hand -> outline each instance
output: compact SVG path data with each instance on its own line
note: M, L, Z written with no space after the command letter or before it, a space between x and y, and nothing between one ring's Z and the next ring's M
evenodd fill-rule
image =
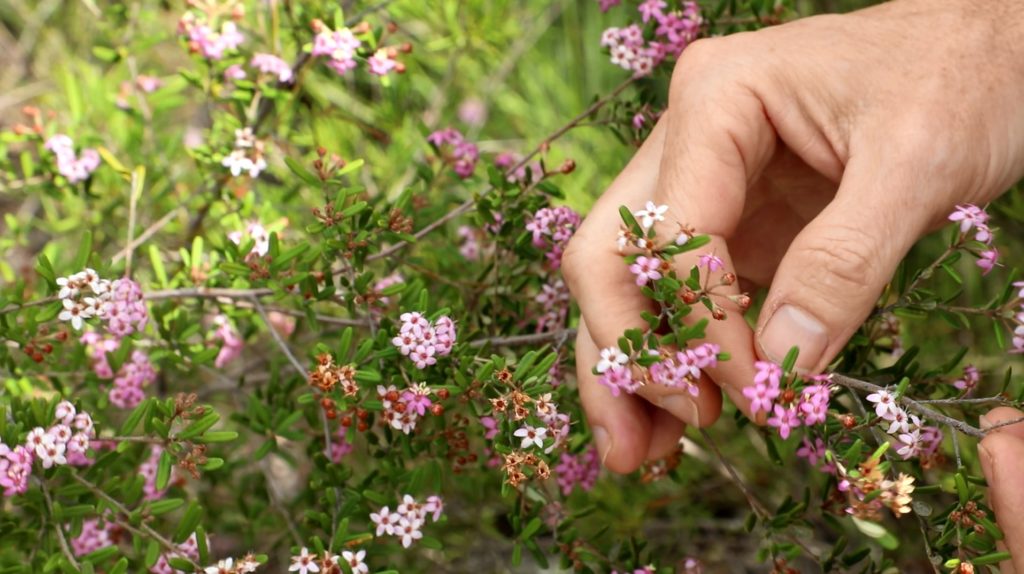
M741 409L750 414L742 388L751 383L757 357L779 362L793 345L801 348L797 367L812 373L823 370L867 317L901 259L920 236L944 222L957 203L986 203L1019 179L1024 171L1024 63L1018 38L1024 26L1024 4L1010 0L899 0L847 15L814 17L755 32L699 41L687 48L675 68L667 111L650 137L599 201L576 234L564 256L562 269L583 313L576 347L580 392L604 462L611 470L626 472L673 449L685 423L708 426L721 412L720 386ZM678 221L714 238L710 246L676 260L677 270L687 273L698 254L713 251L742 278L756 285L771 285L754 331L736 308L723 321L710 321L707 337L733 356L700 381L700 395L693 400L684 392L648 384L637 396L613 397L591 374L599 349L613 345L625 329L645 326L639 313L648 306L615 245L620 204L639 211L648 200L669 206L668 223Z
M1022 477L1024 477L1024 424L1013 424L993 430L979 443L979 458L989 486L990 503L995 511L998 523L1005 536L1003 543L1011 553L1011 560L1000 567L1002 574L1024 573L1024 493ZM988 429L1000 424L1024 418L1024 412L1001 406L981 417L981 428Z

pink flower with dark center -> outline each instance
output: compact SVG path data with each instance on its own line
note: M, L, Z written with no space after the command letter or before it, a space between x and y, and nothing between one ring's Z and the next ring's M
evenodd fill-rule
M706 268L711 273L724 268L724 264L723 260L714 254L707 253L699 256L698 261L698 265Z
M784 407L781 405L774 405L774 415L767 420L768 425L774 427L778 428L780 437L785 440L789 437L792 429L801 426L801 422L799 418L795 407Z
M998 266L998 259L999 255L998 250L994 247L983 251L979 254L979 258L976 262L977 266L982 269L982 275L987 275L994 267Z
M636 285L641 286L645 285L650 281L654 281L663 277L659 270L661 266L661 260L653 257L638 256L635 262L629 266L629 270L636 275Z

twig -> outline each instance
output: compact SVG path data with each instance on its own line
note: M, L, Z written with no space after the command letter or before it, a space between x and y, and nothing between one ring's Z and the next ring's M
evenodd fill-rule
M57 534L59 545L62 553L75 570L80 570L80 566L73 553L70 547L62 526L55 520L50 520ZM52 497L44 481L40 480L41 489L44 496L46 506L51 518L54 514Z
M265 325L275 341L284 353L293 366L304 378L308 379L309 375L306 369L293 353L288 345L274 327L266 313L266 311L257 298L253 298L252 300L255 307L265 324Z
M968 436L976 438L983 438L986 432L957 419L950 417L930 408L919 402L906 396L899 397L899 402L912 411L936 422L947 425ZM868 382L855 379L842 375L834 374L831 382L847 388L872 393L885 390L885 388Z
M474 340L469 343L472 348L479 348L488 345L499 347L506 347L521 346L545 343L554 341L558 342L567 340L575 336L577 331L573 328L568 328L555 331L533 334L486 338Z
M532 159L546 149L549 145L602 108L608 103L614 99L633 83L636 79L631 77L620 84L607 95L594 102L585 110L548 136L516 164L506 170L504 174L508 175L529 164ZM494 191L495 187L491 185L479 193L477 197L468 199L444 215L423 227L413 235L415 242L448 222L467 212L474 207L479 199ZM374 261L387 258L409 246L410 241L400 241L376 253L368 256L365 261Z
M138 181L138 173L133 171L131 177L131 181L129 189L129 214L127 234L125 262L125 276L130 278L132 270L132 262L134 250L131 246L133 245L134 236L137 212L137 204L138 196L141 192L141 182Z
M978 398L960 398L938 399L920 399L916 401L921 404L934 405L948 405L952 406L961 405L1015 405L1016 402L1001 396L997 396Z
M133 526L126 520L115 517L115 519L120 525L133 532L147 536L154 540L170 553L190 563L195 571L202 571L202 567L186 555L175 545L161 534L152 528L146 522L141 522L137 528ZM131 511L96 485L79 474L76 469L71 469L71 476L95 495L108 503L120 514L126 517L130 515Z
M151 225L141 234L129 243L125 248L114 255L111 262L115 264L126 257L128 253L142 244L170 222L174 217L184 210L184 207L179 207L169 212L156 222Z

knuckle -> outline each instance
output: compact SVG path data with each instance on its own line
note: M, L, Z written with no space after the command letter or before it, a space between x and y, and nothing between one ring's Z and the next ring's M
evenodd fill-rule
M812 290L825 296L820 299L826 301L836 301L836 304L845 305L846 301L836 300L836 294L859 294L876 287L881 271L879 263L880 258L872 244L861 230L849 227L832 227L826 232L817 235L803 246L804 254L809 259L804 271L807 275L805 284Z

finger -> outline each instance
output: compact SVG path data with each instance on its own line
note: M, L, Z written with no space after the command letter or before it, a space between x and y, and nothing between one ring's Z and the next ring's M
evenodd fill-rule
M592 367L599 361L599 350L592 340L585 319L581 319L577 336L576 349L577 374L580 399L597 446L603 465L614 472L627 473L636 470L644 461L651 445L652 421L643 400L638 397L625 394L613 396L609 388L597 382L597 376L592 373ZM659 438L665 434L661 430Z
M723 260L726 268L709 279L714 284L725 270L735 272L725 240L733 235L742 214L748 186L764 169L776 149L776 134L765 116L760 98L732 76L719 74L713 61L719 44L703 41L688 47L674 74L668 116L669 121L657 189L657 202L669 205L670 214L699 233L712 235L712 243L690 257L677 257L676 266L680 274L689 273L699 254L711 253ZM726 310L725 320L712 320L708 310L695 305L693 319L708 318L707 339L719 345L732 358L708 372L714 381L723 387L734 403L749 415L749 404L741 390L753 383L755 354L752 331L738 309ZM725 308L724 297L739 295L739 286L735 283L716 289Z
M641 316L642 311L656 312L655 305L642 294L617 248L614 235L620 226L619 206L624 205L638 211L653 195L657 178L660 149L665 137L664 120L661 120L638 152L597 203L572 240L563 257L563 272L578 303L593 340L599 348L612 347L627 329L637 328L645 330L649 327ZM706 426L714 422L720 414L721 399L716 388L705 383L696 398L684 389L662 388L643 392L661 406L689 424ZM580 372L591 369L596 362L596 357L593 363L579 365Z
M1005 535L1004 542L1011 553L1010 564L1004 563L1004 572L1024 572L1024 489L1020 489L1020 478L1024 473L1024 425L1016 424L991 430L979 445L979 456L986 479L989 485L989 496L999 524ZM1014 409L1002 407L993 410L982 418L982 427L987 428L1024 417L1024 413Z
M685 430L686 426L680 419L668 411L650 404L647 408L652 421L650 445L646 457L647 461L655 461L666 457L678 451L680 447L680 440Z
M781 262L760 314L757 332L758 351L766 358L778 363L793 345L799 347L798 368L810 372L822 371L868 316L902 259L913 244L928 228L934 210L919 199L917 190L930 185L917 174L906 168L906 163L873 156L855 157L848 163L836 198L796 237Z

